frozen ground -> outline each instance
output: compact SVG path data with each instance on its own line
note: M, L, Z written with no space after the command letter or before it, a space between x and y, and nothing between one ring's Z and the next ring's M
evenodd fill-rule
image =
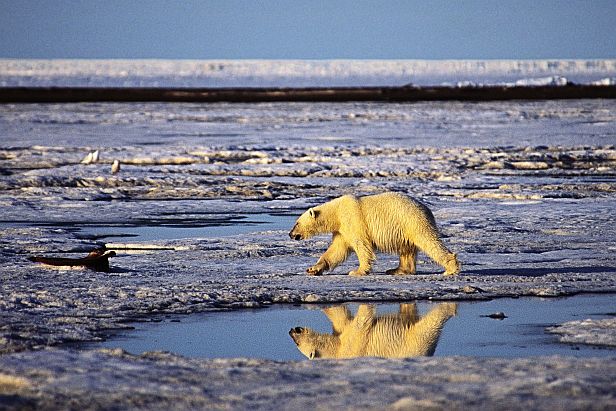
M608 410L616 407L614 374L616 370L616 362L603 359L578 360L566 357L543 357L513 360L507 359L479 359L468 357L424 358L401 360L364 359L343 361L279 362L246 359L228 360L198 360L157 353L136 357L117 351L90 352L72 352L64 350L46 350L12 354L0 357L0 399L7 409L53 410L67 407L86 410L139 408L153 410L216 409L326 409L460 410L469 408L500 410L553 409L572 410Z
M442 103L404 105L358 104L166 105L162 104L2 105L0 113L0 329L0 404L49 408L72 399L78 409L93 397L90 407L129 406L172 405L178 408L216 406L231 408L308 406L321 398L325 407L443 407L445 399L454 409L473 404L494 408L554 405L567 409L615 407L614 361L553 358L506 360L467 358L449 358L396 361L367 360L354 362L282 363L249 360L201 361L156 355L142 359L118 354L45 348L68 342L95 340L133 320L151 320L165 314L262 306L277 303L402 300L413 299L482 299L509 296L558 296L586 292L616 292L616 195L616 103L609 101L573 101L474 104ZM285 230L254 227L239 235L210 235L208 226L240 223L242 218L276 214L288 219L311 205L345 193L368 194L388 190L400 191L422 198L434 211L448 246L458 253L464 267L460 277L441 277L440 268L421 257L419 275L400 278L381 275L396 262L393 257L380 256L373 276L355 279L344 275L355 263L353 259L330 275L310 278L303 273L327 246L327 238L292 243ZM103 244L116 251L111 273L47 268L26 260L32 255L81 256ZM129 237L96 238L79 230L92 225L102 227L155 227L203 228L204 236L136 242ZM615 324L599 322L591 334L585 322L564 325L583 342L613 341ZM99 163L81 165L82 158L99 149ZM111 162L119 159L121 172L111 175Z

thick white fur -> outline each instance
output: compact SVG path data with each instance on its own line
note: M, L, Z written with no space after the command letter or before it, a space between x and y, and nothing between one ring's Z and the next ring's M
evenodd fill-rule
M333 325L333 334L319 333L308 328L295 327L289 333L302 353L310 359L317 358L334 358L375 357L398 358L433 355L443 327L447 320L456 314L457 307L456 303L440 303L421 319L417 313L416 304L400 304L399 313L382 316L377 316L373 306L363 304L359 306L357 313L354 318L348 308L341 306L329 308L323 310Z
M381 194L362 197L346 195L310 209L301 215L290 233L291 238L304 239L320 234L333 233L332 243L315 265L307 270L309 274L317 275L326 270L331 270L346 259L351 251L356 252L359 262L359 268L348 273L351 275L365 275L370 272L375 258L375 250L400 256L399 268L388 270L388 274L415 274L417 249L424 252L437 263L445 268L445 275L459 274L460 266L456 256L447 249L439 237L433 214L427 207L416 200L397 193L389 192Z

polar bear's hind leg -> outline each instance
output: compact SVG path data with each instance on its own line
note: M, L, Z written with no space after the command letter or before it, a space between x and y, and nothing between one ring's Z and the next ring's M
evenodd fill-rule
M399 266L394 269L387 270L385 274L394 275L411 275L416 273L416 268L417 248L415 245L411 245L408 249L401 253L399 259Z
M435 262L445 268L444 275L457 275L460 271L461 267L456 254L449 251L438 237L428 238L418 239L417 246L431 258Z

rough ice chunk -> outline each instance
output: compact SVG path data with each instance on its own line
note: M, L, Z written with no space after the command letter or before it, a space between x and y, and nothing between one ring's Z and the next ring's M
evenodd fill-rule
M551 77L537 78L533 78L521 79L515 82L515 86L565 86L570 83L567 78L560 76L549 76Z

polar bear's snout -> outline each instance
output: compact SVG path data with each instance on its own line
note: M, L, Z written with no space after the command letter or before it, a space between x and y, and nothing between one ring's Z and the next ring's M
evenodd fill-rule
M289 233L289 237L292 239L296 240L300 240L302 239L302 235L301 234L297 232L297 223Z

